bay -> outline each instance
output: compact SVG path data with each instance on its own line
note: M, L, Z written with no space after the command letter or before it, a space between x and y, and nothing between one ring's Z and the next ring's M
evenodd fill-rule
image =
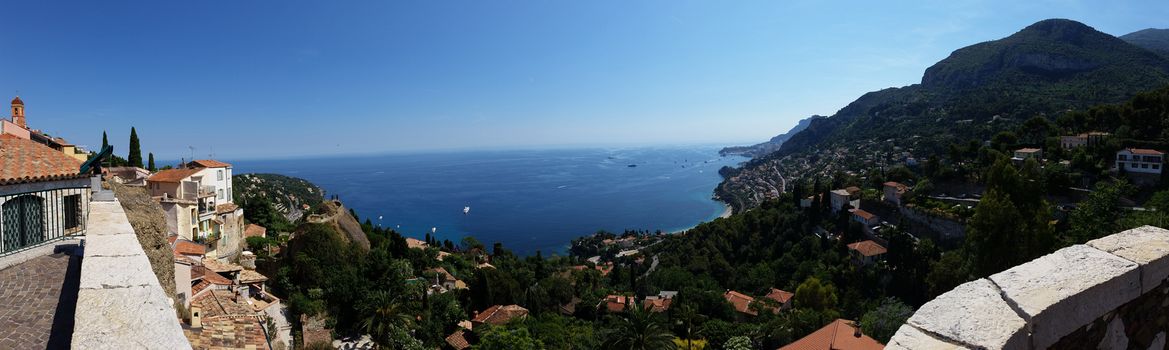
M735 156L719 157L717 146L690 146L686 147L656 147L445 152L241 161L234 162L234 173L274 173L303 178L323 188L328 196L337 195L346 206L355 210L362 221L368 218L376 225L393 228L407 236L421 238L433 229L436 237L457 242L469 234L490 247L496 241L520 255L564 253L571 239L603 230L618 233L626 229L671 232L683 230L723 214L726 206L712 199L713 190L721 180L718 170L723 166L733 166L747 159Z

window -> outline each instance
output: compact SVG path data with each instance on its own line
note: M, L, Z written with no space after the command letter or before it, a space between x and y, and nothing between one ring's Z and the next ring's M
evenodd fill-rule
M1146 163L1142 163L1141 166L1141 168L1147 169L1149 164Z
M1151 168L1155 170L1160 168L1160 165L1158 164L1153 164Z
M1119 156L1118 154L1118 159L1122 161L1126 161L1127 159L1127 155L1121 154Z
M218 199L222 200L225 198L224 191L223 189L218 189Z
M217 173L217 180L222 181L223 179L223 170L218 170Z
M68 195L63 198L64 219L65 229L72 229L80 227L82 220L81 195Z
M3 251L12 251L42 242L46 238L43 217L44 199L31 195L23 195L8 200L4 202L0 211L3 215L0 219L3 223Z
M197 216L196 209L194 208L192 208L190 212L190 219L191 225L195 225L197 221Z

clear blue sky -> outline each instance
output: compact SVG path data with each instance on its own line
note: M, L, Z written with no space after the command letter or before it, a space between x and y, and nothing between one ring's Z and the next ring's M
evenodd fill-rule
M136 126L145 149L163 160L187 156L192 145L200 158L211 152L224 159L425 150L711 143L742 144L765 140L812 114L830 115L866 91L918 83L924 69L959 47L1008 35L1045 18L1071 18L1117 36L1148 27L1169 28L1169 4L1164 1L862 1L843 3L815 1L248 1L13 1L5 3L0 38L0 96L21 93L31 125L88 146L99 145L103 128L123 154L130 126Z

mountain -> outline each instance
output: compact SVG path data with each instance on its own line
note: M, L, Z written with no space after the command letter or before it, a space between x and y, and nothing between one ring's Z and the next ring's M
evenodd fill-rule
M294 223L303 216L305 207L317 207L324 199L324 191L307 180L276 174L241 174L232 177L232 186L236 188L234 201L246 205L252 201L265 201L271 203L273 208L290 223Z
M866 93L830 117L813 119L806 129L792 136L777 151L749 162L732 178L725 179L716 191L718 196L733 206L752 207L771 194L765 188L782 186L790 177L824 175L896 164L941 153L949 144L988 139L994 134L1035 116L1053 117L1064 111L1126 100L1137 93L1169 85L1169 59L1078 22L1064 19L1050 19L1035 23L1007 37L962 48L925 70L920 84ZM798 165L784 158L803 156ZM773 174L788 173L788 179L779 179Z
M1138 46L1165 56L1169 57L1169 29L1158 29L1150 28L1120 36L1119 38L1133 45Z
M753 157L765 155L773 152L777 150L790 138L808 127L813 119L824 118L827 117L816 115L800 120L794 127L785 133L775 136L765 142L749 146L737 146L727 147L720 150L720 155L737 154Z

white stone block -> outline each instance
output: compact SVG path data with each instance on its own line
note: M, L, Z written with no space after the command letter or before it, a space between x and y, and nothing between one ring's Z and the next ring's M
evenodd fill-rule
M909 324L950 340L978 347L990 349L1017 349L1024 350L1029 348L1028 331L1026 321L1021 318L1002 297L997 287L986 278L963 284L925 304L908 320Z
M1142 287L1142 293L1146 293L1158 287L1169 275L1169 230L1159 228L1152 226L1145 226L1125 231L1088 242L1087 245L1140 264Z
M886 346L885 349L890 350L918 350L922 349L937 350L968 349L969 348L940 340L907 324L901 326Z
M77 303L79 307L76 313L72 344L73 348L92 349L192 349L184 335L173 308L168 302L159 286L102 289L83 289L79 291Z
M1069 333L1140 295L1141 291L1140 279L1137 264L1086 245L1075 245L991 276L990 280L999 286L1008 302L1013 302L1021 309L1031 328L1033 348L1047 348Z
M87 236L85 244L85 256L116 256L143 255L145 254L135 234L132 232L128 234L101 235L95 236Z
M145 255L122 256L111 257L93 256L86 255L82 260L82 272L80 278L80 289L97 289L148 285L161 286L154 274L148 259Z
M134 233L133 227L129 222L121 205L119 202L90 202L90 214L87 221L86 232L86 236Z

